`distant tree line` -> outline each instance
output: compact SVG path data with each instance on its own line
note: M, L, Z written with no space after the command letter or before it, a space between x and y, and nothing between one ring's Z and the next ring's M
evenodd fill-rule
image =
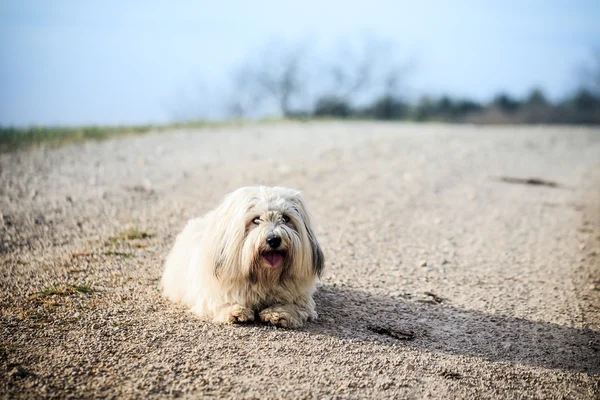
M493 124L600 124L600 51L594 53L594 61L582 70L581 87L560 101L550 101L541 89L533 89L525 98L517 98L505 93L499 94L490 101L484 102L448 96L431 97L426 95L415 101L409 101L403 91L402 84L409 68L404 64L394 61L393 48L380 42L368 41L359 55L348 55L310 70L307 65L308 57L305 48L271 48L253 61L248 61L235 71L232 98L229 110L232 117L243 117L275 109L285 117L429 121Z
M324 97L317 100L311 112L305 116L321 118L358 118L365 119L455 122L502 124L600 124L600 97L587 89L580 89L575 94L557 102L550 102L540 89L534 89L525 99L518 99L506 94L497 95L492 101L485 103L467 99L453 98L449 96L434 98L425 96L415 103L406 102L399 96L387 95L379 96L366 105L355 107L345 99L332 97Z

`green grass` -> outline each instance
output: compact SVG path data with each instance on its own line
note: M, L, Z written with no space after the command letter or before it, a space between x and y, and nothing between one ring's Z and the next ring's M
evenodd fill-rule
M128 240L145 239L153 237L153 234L148 233L144 231L141 231L135 228L133 228L122 232L117 236L110 239L115 240Z
M122 252L114 251L108 251L104 253L104 255L113 256L120 256L125 258L129 258L133 256L133 254L131 253Z
M154 237L152 233L145 232L140 230L136 228L132 228L121 232L118 235L110 237L108 239L105 243L106 246L118 246L124 242L136 240L147 239ZM127 257L131 255L130 253L110 252L111 251L104 253L107 255L119 255ZM134 244L144 243L142 242L136 242Z
M73 143L82 142L86 140L101 140L120 135L135 134L146 133L154 128L151 126L115 127L88 126L90 127L38 127L22 128L0 127L0 152L8 152L23 148L28 148L37 146L43 144L53 147L68 143Z
M189 122L160 125L116 126L98 126L64 127L59 126L51 127L30 127L26 128L4 127L0 126L0 153L44 145L51 147L56 147L71 143L79 143L89 140L104 140L120 136L146 133L152 131L158 132L162 131L188 129L200 129L210 127L228 127L252 124L252 122L238 121L212 122L206 121ZM265 119L255 122L260 124L267 123L281 122L281 119Z
M35 297L39 297L52 296L56 295L59 296L66 296L77 293L81 293L89 295L97 292L98 291L87 285L75 285L68 284L64 285L54 285L34 294Z

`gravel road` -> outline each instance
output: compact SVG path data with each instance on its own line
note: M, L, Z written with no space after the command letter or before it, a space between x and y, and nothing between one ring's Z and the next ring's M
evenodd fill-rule
M348 398L478 398L600 399L600 129L567 127L493 127L334 122L328 123L287 123L150 134L51 149L0 154L0 364L0 393L6 398ZM174 239L187 220L212 209L223 195L238 187L252 184L281 185L301 189L314 215L327 263L316 297L319 320L296 332L262 326L215 326L162 299L158 287L163 261Z

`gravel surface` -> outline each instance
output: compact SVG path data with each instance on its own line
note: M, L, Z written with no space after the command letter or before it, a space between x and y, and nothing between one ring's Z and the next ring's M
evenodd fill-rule
M489 127L364 123L283 124L162 133L0 155L0 364L0 393L9 398L169 398L478 398L600 399L600 129L565 127ZM164 257L186 221L214 207L222 196L237 187L254 184L281 185L301 189L316 220L327 263L316 297L319 320L296 332L262 326L215 326L162 299L158 287Z

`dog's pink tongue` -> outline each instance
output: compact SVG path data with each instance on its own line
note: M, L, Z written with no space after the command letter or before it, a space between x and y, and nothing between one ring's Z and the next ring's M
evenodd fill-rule
M272 267L277 267L283 262L284 258L284 257L281 252L272 251L270 252L264 252L262 256L265 261Z

